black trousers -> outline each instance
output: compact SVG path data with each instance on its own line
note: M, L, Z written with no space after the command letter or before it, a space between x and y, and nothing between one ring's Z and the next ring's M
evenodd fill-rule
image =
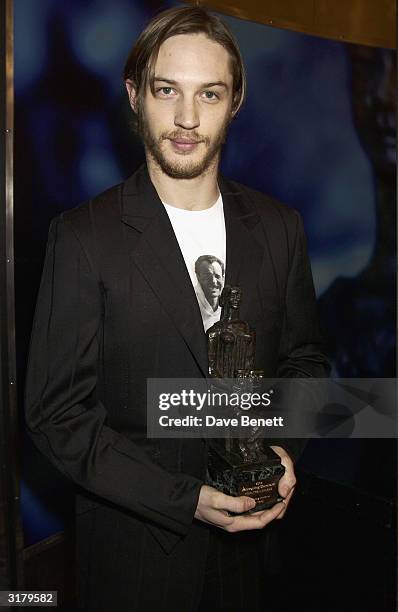
M198 612L269 612L266 597L266 586L265 582L263 540L257 530L231 534L215 528L210 528L210 535L206 569L201 599Z

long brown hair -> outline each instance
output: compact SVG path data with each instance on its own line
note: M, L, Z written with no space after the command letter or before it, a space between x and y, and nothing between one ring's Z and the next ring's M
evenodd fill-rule
M203 33L211 40L218 43L226 49L230 56L233 80L233 109L235 113L239 110L243 103L246 93L246 76L242 57L237 44L230 30L217 16L210 14L199 7L179 7L166 10L154 17L141 34L128 55L123 74L124 81L131 80L134 84L139 101L148 84L153 91L153 71L161 44L167 39L177 35L186 34Z

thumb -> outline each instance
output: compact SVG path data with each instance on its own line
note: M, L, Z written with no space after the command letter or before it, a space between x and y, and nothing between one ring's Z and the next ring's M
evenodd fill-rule
M284 498L288 495L292 487L285 481L280 481L278 489L280 495Z
M252 509L257 505L254 499L246 496L234 497L225 494L225 503L224 508L230 512L239 513L245 512Z

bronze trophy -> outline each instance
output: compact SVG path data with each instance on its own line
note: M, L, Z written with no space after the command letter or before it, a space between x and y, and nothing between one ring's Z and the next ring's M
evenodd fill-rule
M209 439L208 448L208 460L207 483L228 495L239 496L244 495L255 498L256 505L252 512L269 508L282 499L278 495L278 483L285 470L278 455L266 444L264 439L258 436L259 432L257 427L252 427L248 438ZM226 285L220 298L221 318L207 332L209 367L209 374L218 389L223 386L223 379L233 379L233 391L254 393L259 387L264 374L262 370L256 370L254 365L255 349L255 331L251 330L247 322L241 320L239 314L242 292L240 287ZM243 410L233 407L234 415L239 417Z

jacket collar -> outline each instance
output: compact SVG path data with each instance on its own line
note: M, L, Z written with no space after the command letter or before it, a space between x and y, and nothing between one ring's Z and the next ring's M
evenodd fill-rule
M146 165L143 165L136 173L126 180L122 187L121 218L122 222L141 234L140 239L135 241L131 253L134 262L139 268L163 304L174 324L183 337L204 375L208 374L207 342L197 298L175 235L167 213L150 179ZM230 182L220 176L219 185L223 200L226 229L226 284L239 284L243 290L244 301L242 314L250 312L250 302L256 299L256 286L264 250L255 238L259 216L238 185Z
M143 231L148 224L148 221L159 215L163 215L164 208L153 184L150 179L146 164L143 164L138 170L123 183L122 196L122 204L121 215L122 221L139 231ZM247 205L239 186L219 175L218 180L220 191L222 195L225 215L229 218L239 219L250 229L256 225L259 219L256 210Z

